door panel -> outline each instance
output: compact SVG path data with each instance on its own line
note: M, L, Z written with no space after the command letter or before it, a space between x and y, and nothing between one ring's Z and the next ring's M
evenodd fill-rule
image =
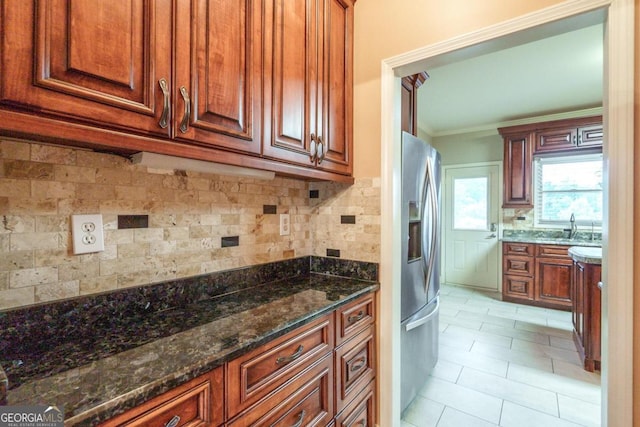
M449 283L480 287L498 291L499 256L498 233L499 183L499 166L495 165L448 168L445 173L445 254L445 280Z
M351 173L350 151L352 134L351 130L352 116L351 118L352 90L353 85L351 68L352 60L351 39L353 20L353 8L348 1L341 0L324 0L324 29L323 34L324 44L324 64L321 83L322 93L321 103L323 110L318 129L322 129L321 136L326 152L325 159L317 164L320 168L342 173Z
M262 64L261 8L258 0L192 0L191 7L177 8L176 81L173 96L176 107L174 117L174 136L179 139L185 139L202 144L210 144L247 152L258 153L261 148L261 134L260 119L262 88L261 70ZM185 120L187 98L191 106L190 117Z
M318 13L316 0L269 0L264 3L266 49L264 55L264 77L267 84L264 97L264 140L263 155L305 164L312 164L308 152L312 130L316 127L316 107L318 98L317 87L318 71L317 17Z
M22 2L19 7L4 7L5 39L2 62L12 64L2 71L2 101L6 104L60 117L71 117L96 124L168 135L168 128L162 129L158 123L163 107L163 97L158 81L164 77L170 86L171 34L166 29L171 27L171 4L166 0L151 2L132 0L105 3L95 0L51 0L47 1ZM24 51L34 52L27 61L17 61L13 58L25 58ZM33 28L23 25L24 22L34 22ZM25 74L34 79L24 79Z

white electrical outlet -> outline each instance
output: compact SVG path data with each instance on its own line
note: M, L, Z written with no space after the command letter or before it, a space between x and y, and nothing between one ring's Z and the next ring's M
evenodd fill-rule
M288 214L280 214L280 235L289 235L290 233L290 215Z
M94 214L90 215L72 215L73 254L79 254L90 253L104 251L103 223L101 214Z

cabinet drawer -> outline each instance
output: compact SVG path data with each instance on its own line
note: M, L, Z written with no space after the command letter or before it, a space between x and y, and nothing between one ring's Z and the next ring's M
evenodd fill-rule
M508 242L503 242L503 256L509 255L524 256L534 256L534 252L535 244L522 243Z
M341 411L347 403L353 399L375 376L375 352L374 331L373 326L370 326L361 332L342 346L336 349L335 353L336 373L336 411Z
M533 277L519 276L503 275L503 296L521 299L532 300L534 299L534 281Z
M570 259L568 252L570 246L560 245L549 245L538 244L536 247L536 256L541 257L548 257L559 258Z
M375 315L374 294L368 294L342 307L336 311L336 347L356 334L363 328L375 322Z
M332 357L329 355L305 371L291 383L255 406L228 424L229 427L263 426L326 426L333 417L333 382Z
M507 256L503 258L503 274L515 275L532 276L534 272L534 257L527 257Z
M194 379L135 408L111 419L102 424L101 427L113 427L117 426L136 427L164 427L173 420L176 427L187 426L191 427L200 426L218 426L224 422L223 381L223 368L219 367L210 373Z
M375 405L375 379L352 401L344 409L336 418L336 427L374 427L376 410Z
M227 364L228 388L228 406L229 416L233 416L239 413L281 386L297 374L333 350L333 328L332 315L328 315L264 345L249 353L231 361Z

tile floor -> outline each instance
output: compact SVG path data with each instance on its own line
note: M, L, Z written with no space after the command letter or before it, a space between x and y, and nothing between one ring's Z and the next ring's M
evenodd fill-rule
M583 371L572 338L571 313L504 302L498 294L445 284L441 290L440 339L439 362L419 394L403 414L402 427L482 427L486 426L525 427L600 426L600 374Z

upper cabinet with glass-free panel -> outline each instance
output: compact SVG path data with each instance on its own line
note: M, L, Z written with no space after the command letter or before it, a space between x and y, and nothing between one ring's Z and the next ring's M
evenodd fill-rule
M269 0L264 2L265 24L264 80L265 84L264 107L264 131L263 154L267 157L338 173L350 175L352 171L352 148L353 26L354 0L291 0L283 1Z
M567 155L583 153L598 152L602 150L603 133L601 116L580 118L528 124L502 128L497 129L504 141L504 179L503 208L533 208L533 159L535 155L544 156L558 154Z
M602 118L599 116L551 123L545 124L545 128L536 131L534 154L540 154L590 150L588 151L601 150L603 141L603 131Z

